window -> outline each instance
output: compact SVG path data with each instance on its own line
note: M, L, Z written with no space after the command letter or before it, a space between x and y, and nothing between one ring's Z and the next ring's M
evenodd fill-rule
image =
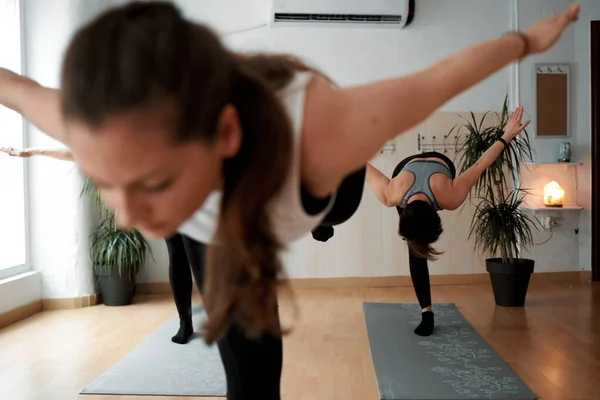
M0 154L0 279L27 270L27 247L25 177L25 166L23 160ZM21 17L19 0L0 0L0 56L0 66L20 74L22 63L21 38ZM0 146L24 148L24 137L23 120L17 113L0 106Z

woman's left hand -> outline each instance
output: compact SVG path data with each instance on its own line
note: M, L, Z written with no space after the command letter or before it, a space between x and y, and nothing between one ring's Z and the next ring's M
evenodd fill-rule
M505 126L503 137L505 140L510 141L520 133L528 126L531 121L529 120L522 124L521 121L523 114L523 106L518 106L511 114Z
M17 149L10 147L0 147L0 152L3 152L11 156L24 158L29 157L32 155L32 151L28 149Z
M581 6L578 3L570 5L567 9L562 12L543 19L539 21L527 29L522 32L527 37L528 45L528 54L536 54L544 52L550 48L561 36L567 27L578 20Z

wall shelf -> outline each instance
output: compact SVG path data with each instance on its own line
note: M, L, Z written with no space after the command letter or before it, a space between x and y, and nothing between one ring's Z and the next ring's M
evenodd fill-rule
M575 162L563 163L561 162L547 163L527 162L526 161L525 165L538 166L543 166L547 165L552 166L574 166L583 165L583 163L581 162Z
M542 211L540 210L549 211L576 211L583 210L583 207L579 205L565 205L562 207L558 207L536 206L532 206L525 205L520 207L527 210L538 211Z

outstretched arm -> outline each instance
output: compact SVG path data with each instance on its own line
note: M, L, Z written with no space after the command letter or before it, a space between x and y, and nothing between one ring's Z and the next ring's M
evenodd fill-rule
M466 199L471 190L485 170L492 165L504 149L504 144L498 141L489 148L482 155L473 165L452 181L451 186L439 196L439 202L442 207L449 210L457 209ZM518 106L511 114L506 124L504 133L502 138L508 143L515 137L525 129L530 122L530 119L521 125L521 120L523 113L523 106Z
M380 171L369 163L368 162L366 169L366 180L376 196L382 204L388 207L393 207L398 205L402 202L402 197L406 191L406 189L398 178L390 179Z
M422 121L453 97L482 81L508 64L526 55L544 52L558 40L567 26L578 19L579 6L575 4L562 13L542 20L523 32L507 35L472 46L425 69L402 78L390 79L359 86L336 90L321 78L315 78L309 87L303 135L302 177L309 189L316 195L330 194L344 176L366 164L386 142Z
M11 156L17 157L26 158L37 155L39 155L65 161L74 161L71 151L68 149L21 149L21 150L8 147L0 147L0 152L3 152Z
M0 68L0 104L19 113L26 119L32 123L39 129L62 143L65 143L62 115L60 109L59 91L41 86L36 82L30 79L14 73L4 68Z
M390 179L386 177L383 173L369 163L368 163L366 167L366 180L369 185L373 191L375 195L382 204L386 206L390 206L386 194L387 188L390 182Z

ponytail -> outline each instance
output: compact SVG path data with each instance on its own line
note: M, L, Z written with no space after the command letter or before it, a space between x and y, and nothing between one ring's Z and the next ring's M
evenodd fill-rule
M436 250L429 244L421 242L407 240L407 243L409 251L413 256L418 258L425 259L432 261L437 260L438 256L444 253Z
M290 122L271 85L256 69L242 61L237 66L233 86L231 102L237 109L242 126L243 136L241 148L238 154L224 163L224 185L219 223L216 234L217 244L209 247L205 301L209 317L205 326L205 340L210 343L216 340L225 332L231 319L241 324L249 335L256 336L265 331L278 336L282 333L277 312L277 289L279 285L287 286L284 276L280 255L283 245L275 236L268 210L268 205L283 187L290 169L293 139ZM278 64L281 85L286 74L290 79L294 72L284 64Z

